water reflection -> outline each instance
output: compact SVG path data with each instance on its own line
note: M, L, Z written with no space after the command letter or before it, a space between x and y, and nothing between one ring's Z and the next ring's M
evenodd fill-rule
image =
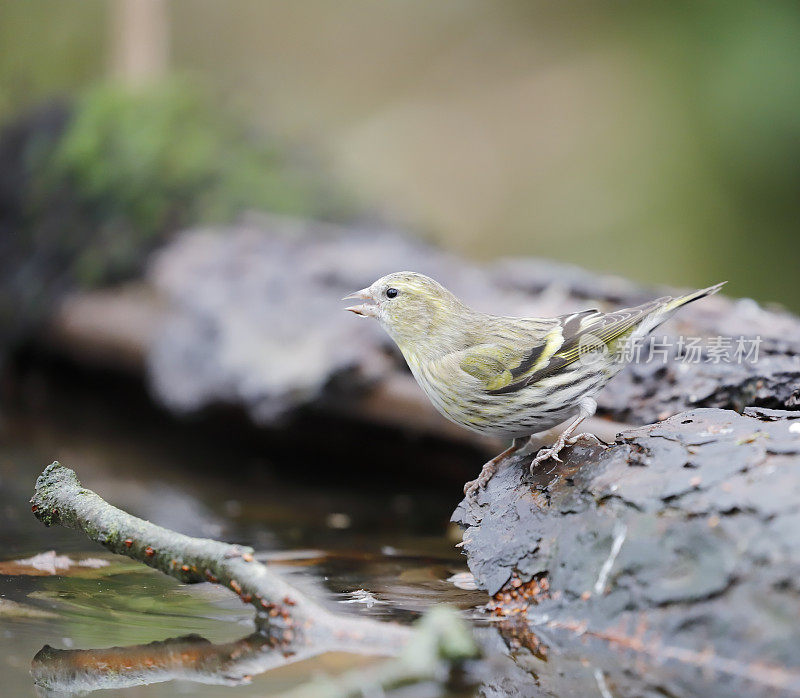
M254 632L234 642L215 644L198 635L190 635L139 645L89 650L61 650L46 645L34 656L31 667L31 674L36 685L54 694L87 692L103 689L119 689L177 680L186 680L203 684L233 686L250 683L254 674L261 674L290 660L275 644L276 640Z
M124 558L110 555L75 532L59 527L45 529L32 517L28 501L41 466L57 457L75 468L85 485L102 493L110 502L188 534L204 533L255 547L262 561L278 566L290 582L338 613L410 622L435 603L448 602L472 622L485 657L467 666L466 682L446 695L547 697L663 695L743 695L742 668L736 674L701 665L702 656L683 663L658 644L639 652L632 646L544 622L534 632L510 618L493 618L474 611L486 601L484 593L470 589L465 566L447 522L461 482L408 490L400 478L358 479L331 459L321 471L304 462L256 459L259 453L236 438L218 439L164 420L148 406L138 411L129 399L122 409L109 410L99 395L117 394L113 390L52 392L52 385L31 408L6 409L0 428L0 666L2 695L21 696L101 688L110 696L161 698L179 693L200 697L282 695L320 674L336 676L352 668L365 668L378 659L323 646L291 655L253 632L253 612L226 590L206 583L190 587ZM747 694L800 695L800 684L790 675L766 676L763 670ZM441 687L426 685L405 696L442 695Z
M260 463L255 469L252 450L210 440L175 438L182 430L127 405L124 418L85 395L56 393L31 409L7 409L0 437L0 527L5 565L0 570L4 607L0 607L0 656L5 694L24 696L38 692L109 690L103 695L172 696L177 691L197 696L218 696L220 685L240 684L236 696L281 694L319 674L335 674L376 661L344 651L344 647L321 647L288 656L266 638L252 634L252 612L227 591L209 584L186 586L131 561L110 555L78 534L58 527L46 530L32 517L28 501L41 466L57 456L76 468L84 483L128 511L187 533L219 537L255 546L262 560L279 567L291 582L338 612L409 622L432 604L447 601L469 613L486 598L481 592L460 589L446 580L467 568L448 535L447 522L452 500L448 487L415 494L345 482L291 466ZM30 559L43 561L38 570ZM228 477L233 468L242 476ZM105 563L80 564L87 559Z

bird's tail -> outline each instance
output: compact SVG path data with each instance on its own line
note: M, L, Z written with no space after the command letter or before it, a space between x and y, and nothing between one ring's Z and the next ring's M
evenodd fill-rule
M671 316L677 309L691 302L718 292L726 282L722 282L715 285L678 297L663 297L655 300L648 304L631 309L639 314L638 325L631 335L633 337L643 337L652 331Z
M664 311L669 312L673 311L682 306L699 299L716 293L728 282L725 281L700 290L695 291L686 295L668 300L664 307Z

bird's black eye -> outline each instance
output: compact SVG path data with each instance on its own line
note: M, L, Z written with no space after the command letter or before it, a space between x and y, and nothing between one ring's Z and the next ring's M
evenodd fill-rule
M388 298L394 298L398 295L399 291L395 288L388 288L385 293Z

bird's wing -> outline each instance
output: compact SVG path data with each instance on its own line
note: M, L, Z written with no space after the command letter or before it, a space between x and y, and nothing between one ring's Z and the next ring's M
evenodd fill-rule
M482 344L458 352L453 356L462 370L480 381L483 389L488 392L501 389L512 382L514 378L510 368L521 357L515 357L510 349L497 344Z
M723 284L718 284L680 297L662 297L638 306L607 313L593 309L558 317L551 320L494 317L482 330L483 336L491 336L496 340L492 343L480 343L452 355L462 370L481 381L485 394L498 395L516 392L555 374L578 359L584 351L605 346L613 353L619 351L621 345L644 320L643 330L649 332L679 307L698 299L716 293Z
M605 345L614 351L618 339L623 338L645 318L662 305L666 299L659 299L643 305L610 313L602 313L595 309L556 318L558 323L548 334L549 341L546 347L534 347L512 373L516 374L513 379L500 386L487 388L488 394L497 395L518 391L542 379L553 375L578 359L582 351ZM548 352L550 346L555 347Z
M583 349L605 345L614 351L616 341L623 338L646 317L664 303L664 298L636 307L606 314L594 309L555 318L543 327L540 321L511 318L498 318L499 326L486 330L497 337L497 342L478 344L458 352L450 358L456 360L460 369L480 381L482 389L489 395L500 395L515 392L554 374L578 359Z
M477 344L452 354L449 358L463 371L479 380L484 391L491 394L519 381L546 363L563 342L559 319L541 320L532 320L516 318L495 318L494 325L484 328L483 334L493 336L494 342Z

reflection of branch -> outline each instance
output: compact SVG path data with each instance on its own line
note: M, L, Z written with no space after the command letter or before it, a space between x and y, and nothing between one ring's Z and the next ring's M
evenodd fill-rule
M195 634L142 645L93 650L59 650L46 646L33 658L31 671L35 684L55 694L85 692L103 689L116 689L175 680L184 680L213 685L237 685L249 682L252 677L279 666L305 659L326 651L378 652L383 648L365 646L354 642L325 646L311 646L289 653L277 638L255 633L234 642L215 645ZM389 688L435 678L443 674L448 662L463 660L476 654L470 633L466 632L456 612L439 606L427 613L414 631L411 640L398 658L368 668L346 673L336 679L320 679L300 688L291 695L312 697L362 695L365 689Z
M255 633L234 642L216 645L196 635L191 635L143 645L92 650L59 650L46 645L37 653L32 662L31 673L36 684L56 693L69 693L144 685L178 679L207 684L235 685L247 682L250 676L266 671L274 666L286 663L281 651L272 651L277 641L259 633Z
M321 678L283 696L294 698L359 698L371 694L382 695L384 691L419 682L445 678L452 665L477 656L478 652L474 639L454 610L445 606L437 606L427 611L416 627L413 636L399 657L370 668L348 672L337 678Z
M112 551L133 558L185 583L214 582L233 590L241 600L254 606L265 632L286 644L313 641L323 644L334 642L339 645L355 642L361 647L373 649L373 654L396 654L408 640L412 630L397 624L333 614L295 588L265 565L253 560L253 549L206 539L192 538L144 521L110 505L95 493L82 487L73 470L54 462L37 479L32 504L33 513L47 526L59 524L82 531L92 540L99 542Z
M331 613L253 558L252 549L211 540L188 537L137 518L108 504L95 493L82 487L74 472L55 461L38 477L32 502L33 513L46 525L60 524L83 532L112 551L138 560L186 583L212 582L231 588L243 602L256 606L262 631L232 643L214 645L195 635L132 647L97 650L56 650L46 645L33 659L32 672L36 684L53 692L75 692L150 684L179 678L210 684L237 684L274 667L332 650L362 654L400 656L377 666L300 689L299 695L341 697L362 694L365 688L388 688L438 677L447 666L476 654L474 641L454 610L441 606L427 612L416 629L370 619L341 616Z

